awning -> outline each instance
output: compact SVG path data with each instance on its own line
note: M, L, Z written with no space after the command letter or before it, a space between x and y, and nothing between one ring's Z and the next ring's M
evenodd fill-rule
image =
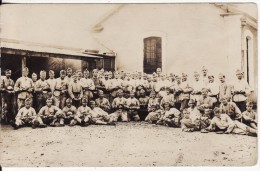
M85 51L82 49L75 50L71 48L62 47L58 47L58 48L54 46L46 45L35 43L22 42L18 41L13 41L11 42L4 39L1 39L1 53L21 55L26 56L45 57L53 57L82 58L104 58L101 56L99 56L83 53Z

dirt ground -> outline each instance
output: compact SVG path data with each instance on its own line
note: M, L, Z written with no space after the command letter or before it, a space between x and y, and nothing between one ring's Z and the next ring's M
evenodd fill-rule
M0 164L5 167L26 166L31 167L35 166L39 167L58 166L86 166L94 167L97 166L149 166L248 166L255 165L257 161L257 138L243 135L221 135L213 133L202 134L198 132L190 133L182 132L180 128L172 128L147 124L143 122L137 123L118 123L117 127L111 126L99 126L93 125L86 127L74 126L76 127L62 127L54 128L50 127L42 129L21 128L15 131L9 126L1 126L0 155Z

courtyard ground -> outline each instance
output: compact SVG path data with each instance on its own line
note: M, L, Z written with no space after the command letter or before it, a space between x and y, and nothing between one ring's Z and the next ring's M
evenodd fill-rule
M256 164L257 160L257 138L244 135L229 135L210 133L203 134L198 132L188 133L182 132L180 128L172 128L147 124L143 122L137 123L132 122L130 123L118 123L116 127L112 126L99 126L93 125L86 127L82 127L78 126L72 127L67 126L54 128L50 127L42 129L23 128L16 130L9 126L1 125L0 154L0 164L5 167L26 166L30 167L67 166L83 166L87 167L104 166L166 166L251 166Z

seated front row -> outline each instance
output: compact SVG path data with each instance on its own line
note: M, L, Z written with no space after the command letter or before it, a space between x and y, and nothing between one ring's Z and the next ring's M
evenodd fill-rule
M82 98L82 105L77 109L72 105L72 101L70 98L66 100L66 105L62 110L52 104L52 99L47 99L46 106L41 108L37 115L35 111L31 106L31 99L26 99L24 107L20 109L15 119L15 122L11 121L11 125L16 129L22 126L32 126L32 128L38 127L43 128L48 125L53 126L63 126L67 124L70 126L78 125L83 126L88 126L89 124L106 125L114 125L119 120L128 122L132 118L136 121L140 120L137 110L139 109L138 100L131 98L127 101L119 96L112 105L116 109L113 114L108 114L107 112L96 106L95 101L90 101L90 107L87 106L87 100ZM184 109L182 113L175 108L171 108L169 103L165 102L161 107L157 104L152 104L149 108L149 113L145 120L147 123L162 125L172 127L181 127L183 131L187 132L200 131L203 133L210 131L216 131L219 133L237 133L242 134L257 135L257 123L256 114L252 109L253 104L250 102L247 103L247 110L240 115L239 112L232 112L237 110L232 110L228 113L223 112L223 108L214 108L214 117L211 118L212 110L207 108L198 110L193 99L189 100L189 108ZM229 105L223 98L223 105ZM231 119L233 114L235 114L234 120ZM133 94L130 93L130 97L134 97Z

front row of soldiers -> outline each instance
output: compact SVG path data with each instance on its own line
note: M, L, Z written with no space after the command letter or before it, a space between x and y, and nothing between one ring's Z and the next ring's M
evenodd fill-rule
M246 110L242 114L241 112L234 102L228 101L230 99L224 96L222 96L220 107L216 107L212 111L212 103L207 95L207 89L203 89L202 101L198 100L190 99L188 103L189 107L184 109L182 112L174 107L166 97L160 100L156 97L156 93L152 91L148 99L148 114L144 120L148 123L172 127L181 127L183 131L187 132L200 131L204 133L211 131L228 134L233 133L257 136L257 119L255 111L253 109L253 103L249 101L246 105ZM123 92L120 88L117 92L117 97L112 101L111 110L107 99L103 97L103 92L101 89L99 92L100 97L94 101L83 98L78 108L75 107L71 98L66 99L66 105L62 110L53 104L53 98L48 98L45 106L42 107L36 115L35 108L31 107L32 100L28 97L25 101L25 106L20 109L14 121L11 121L11 125L16 129L22 126L32 126L32 128L38 127L43 128L47 126L62 126L67 125L72 126L76 125L87 126L90 124L105 125L116 125L115 123L119 121L125 122L132 121L140 121L140 117L142 112L142 105L139 100L135 98L135 92L131 90L130 95L127 99L123 97ZM105 101L107 100L107 104L100 105L100 98Z
M32 126L32 128L37 128L35 127L43 128L47 127L47 125L55 127L61 126L65 126L65 124L72 126L76 125L87 126L90 124L107 125L115 125L114 119L114 115L110 115L106 112L96 106L94 101L90 101L90 107L87 106L87 100L85 99L82 100L82 105L78 109L72 105L72 101L69 97L66 101L66 105L63 110L53 105L52 99L47 99L45 106L41 108L37 115L35 109L31 105L31 99L25 99L25 106L20 109L16 117L15 116L15 121L10 122L12 126L16 129L23 126Z

